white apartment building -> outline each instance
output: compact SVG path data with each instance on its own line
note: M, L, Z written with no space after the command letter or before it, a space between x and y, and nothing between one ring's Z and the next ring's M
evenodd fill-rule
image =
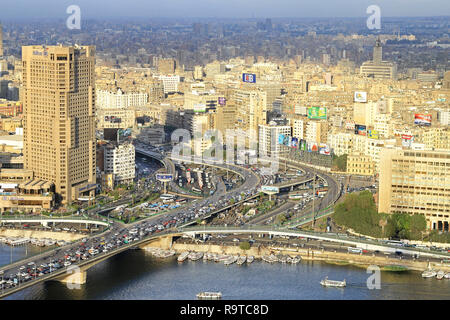
M446 126L450 125L450 111L440 111L439 114L439 120L441 124L441 125Z
M391 117L389 114L379 114L375 117L374 126L374 130L378 131L380 136L380 137L387 138L391 137L393 135L393 131L392 126L390 123Z
M142 106L148 103L148 93L134 92L125 93L119 88L117 92L113 92L106 90L96 90L96 107L100 109L107 108L111 108L115 109L120 108L126 108L134 106Z
M267 125L259 125L259 154L268 156L273 157L277 157L284 152L285 147L278 143L278 136L281 134L289 136L291 135L291 126L281 126L269 124Z
M300 140L301 139L306 139L304 138L305 134L305 127L306 129L305 121L301 119L293 119L292 121L291 119L293 133L292 135Z
M335 133L329 133L327 142L330 148L333 149L335 155L340 156L344 154L349 154L352 152L353 146L353 142L355 135L354 133L344 132L339 132Z
M112 144L105 147L104 156L104 168L106 174L113 174L114 178L115 184L126 183L131 183L135 177L135 148L133 144L129 143L125 143L117 146Z
M178 90L178 85L180 82L180 76L178 75L161 75L157 78L163 82L164 92L166 94L172 92L177 92Z

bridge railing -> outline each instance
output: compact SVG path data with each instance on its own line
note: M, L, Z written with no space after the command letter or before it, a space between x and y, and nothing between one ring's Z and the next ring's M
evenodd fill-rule
M384 242L384 240L374 240L353 236L349 236L346 234L332 234L324 232L318 232L302 230L290 229L280 227L268 226L264 226L244 225L239 227L233 226L212 226L179 228L178 232L199 232L199 233L211 231L224 231L224 233L245 232L255 231L256 234L259 230L262 233L278 232L284 234L293 234L302 237L321 238L333 240L337 242L342 241L371 245L375 245L392 248L392 249L413 251L418 253L433 254L450 257L450 253L442 252L434 252L434 251L408 247L398 247Z

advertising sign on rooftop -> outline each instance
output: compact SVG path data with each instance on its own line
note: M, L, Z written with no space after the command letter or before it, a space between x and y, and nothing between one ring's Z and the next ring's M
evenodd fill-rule
M320 120L325 119L326 121L327 117L327 111L326 107L309 107L308 110L307 115L309 119L318 119Z
M354 102L358 102L363 103L367 102L367 92L359 91L355 91L354 96Z
M427 126L431 126L432 116L429 114L415 114L415 117L414 124L418 125Z
M252 83L256 83L256 74L243 73L242 80L243 78L243 82Z

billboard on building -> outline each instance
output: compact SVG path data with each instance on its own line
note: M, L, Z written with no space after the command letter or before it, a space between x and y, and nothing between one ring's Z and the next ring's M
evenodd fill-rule
M278 144L282 145L284 144L285 136L286 135L280 134L278 136Z
M354 102L358 102L363 103L367 102L367 92L359 91L355 91L354 96Z
M379 132L376 130L368 130L367 134L368 138L375 139L379 139Z
M402 135L402 146L405 147L410 148L412 143L414 142L414 136L410 135Z
M299 148L300 150L305 151L307 150L307 145L306 140L301 139L300 141Z
M226 105L226 98L224 97L219 97L218 100L218 104L222 106Z
M330 149L328 145L326 144L319 144L319 153L322 154L326 155L330 155Z
M361 125L355 124L355 134L359 135L366 136L366 131L367 129L365 125Z
M431 126L432 116L429 114L415 114L415 117L414 124L418 125L427 126Z
M308 143L308 152L317 152L319 151L319 147L317 143L313 142L314 143Z
M291 143L291 147L294 148L298 148L298 138L294 137L292 137Z
M245 73L244 72L242 77L243 81L243 82L252 83L256 83L256 74Z
M194 104L193 109L194 112L198 112L202 113L206 112L206 105L204 104Z
M318 119L320 120L325 119L326 121L327 117L327 111L326 107L309 107L308 110L307 115L309 119Z

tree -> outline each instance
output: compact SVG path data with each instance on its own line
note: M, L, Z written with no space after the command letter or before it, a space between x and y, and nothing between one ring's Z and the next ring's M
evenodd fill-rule
M247 241L243 241L245 242L241 242L239 247L241 248L239 249L245 250L249 250L251 246L249 242Z
M343 154L345 155L337 156L333 156L333 158L332 163L334 168L337 169L342 172L346 172L347 166L347 154Z

